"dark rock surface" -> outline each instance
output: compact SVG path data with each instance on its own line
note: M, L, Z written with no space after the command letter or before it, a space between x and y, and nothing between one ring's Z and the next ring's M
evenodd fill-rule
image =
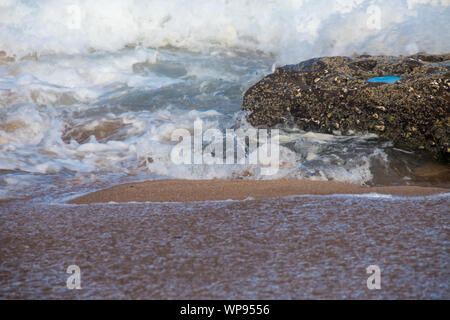
M242 109L249 111L247 118L252 125L273 127L278 124L295 124L302 130L329 133L339 131L343 134L354 132L369 132L376 133L383 139L391 140L396 147L430 155L436 159L449 162L450 158L450 54L443 55L417 55L405 57L370 56L366 55L355 58L343 57L332 57L312 59L296 65L290 65L279 68L249 89L245 94ZM373 77L397 76L402 78L395 83L380 83L367 81Z

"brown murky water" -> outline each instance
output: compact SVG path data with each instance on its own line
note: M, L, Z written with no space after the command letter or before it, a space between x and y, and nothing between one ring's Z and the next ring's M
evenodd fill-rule
M264 200L165 204L161 203L82 205L53 205L34 203L12 202L0 204L0 298L53 299L96 299L101 298L124 299L285 299L321 298L342 299L378 298L395 299L399 298L450 299L449 195L416 198L353 196L302 197ZM67 266L77 264L81 269L81 290L66 289ZM368 290L366 267L377 264L381 270L381 290Z

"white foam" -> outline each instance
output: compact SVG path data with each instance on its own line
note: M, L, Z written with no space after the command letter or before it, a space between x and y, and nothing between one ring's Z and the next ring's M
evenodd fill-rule
M8 113L6 121L0 123L0 169L9 170L19 170L27 172L45 174L59 172L64 169L82 173L111 171L132 172L146 169L150 174L185 179L241 178L258 179L271 179L289 177L295 177L313 180L336 180L357 183L365 183L372 179L370 168L372 158L385 156L381 150L375 149L371 154L353 155L354 159L349 160L341 159L338 154L327 155L321 154L321 148L330 148L325 142L335 143L344 138L320 134L316 140L311 133L294 133L292 139L300 142L302 152L296 152L284 146L280 146L279 164L271 163L270 166L279 165L279 170L273 175L267 176L261 175L261 170L266 165L241 164L217 165L206 164L180 165L171 161L171 152L175 144L171 139L174 130L183 128L192 133L194 129L194 121L200 118L203 122L203 130L220 127L227 117L215 110L202 111L173 108L160 109L156 111L127 112L117 116L111 114L91 120L85 119L80 120L83 124L80 128L87 131L100 127L105 122L114 121L121 122L123 127L120 141L110 138L99 142L93 135L86 141L80 143L72 139L69 143L61 139L68 124L57 116L49 114L35 106L27 105L14 109ZM250 125L240 118L241 128L245 130ZM356 136L345 139L364 139ZM291 137L286 132L282 136Z
M88 104L94 102L103 95L117 89L127 87L140 87L148 89L154 89L178 83L180 80L159 75L142 75L134 72L133 65L141 62L152 63L156 62L156 50L137 48L135 49L109 53L98 53L75 55L44 56L36 60L26 60L6 65L0 71L0 106L25 103L32 103L40 105L72 105L78 103Z
M229 0L206 1L162 0L145 1L133 0L99 0L95 1L81 0L1 0L0 5L0 32L2 36L0 49L20 57L35 53L41 54L58 53L85 53L92 49L99 50L115 51L131 43L157 48L168 45L196 50L209 50L214 47L233 47L275 53L281 63L294 62L311 56L351 54L355 51L388 54L407 54L416 51L441 52L449 50L449 0L282 0L278 1L264 0L235 1ZM380 20L373 22L373 15L380 13Z

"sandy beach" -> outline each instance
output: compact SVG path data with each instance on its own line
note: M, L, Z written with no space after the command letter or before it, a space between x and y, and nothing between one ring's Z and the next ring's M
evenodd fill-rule
M121 203L126 202L180 202L226 200L243 200L248 198L261 199L300 195L359 194L375 193L402 196L423 196L448 192L448 189L411 186L398 186L368 187L347 183L328 181L309 181L290 179L270 180L174 180L160 180L125 184L91 193L71 200L68 203L81 204L115 202Z
M19 200L0 203L0 243L1 278L0 299L448 299L448 214L449 196L380 198L372 197L311 197L305 196L244 201L137 203L74 205L40 203ZM304 191L309 193L379 191L379 188L365 188L334 183L305 183L299 180L294 188L292 181L257 182L253 181L191 181L161 181L119 186L75 201L108 201L107 195L115 195L114 200L150 200L149 193L157 200L198 199L204 198L261 196ZM368 291L366 267L373 264L380 266L382 273L382 290ZM81 290L66 289L67 267L74 264L82 268ZM404 187L383 189L392 193L413 195L441 191L434 189ZM254 185L249 194L247 185Z

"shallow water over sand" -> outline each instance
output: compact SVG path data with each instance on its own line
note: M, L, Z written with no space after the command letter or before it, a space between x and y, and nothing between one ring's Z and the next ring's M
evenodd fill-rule
M302 197L265 200L166 204L160 203L101 205L49 205L14 202L0 204L0 275L0 298L67 299L71 298L200 299L213 298L222 299L375 298L433 298L450 299L448 210L450 199L448 195L415 198L355 196ZM81 269L81 290L66 289L67 266L77 264ZM381 290L368 291L366 268L370 265L378 265L381 270Z

